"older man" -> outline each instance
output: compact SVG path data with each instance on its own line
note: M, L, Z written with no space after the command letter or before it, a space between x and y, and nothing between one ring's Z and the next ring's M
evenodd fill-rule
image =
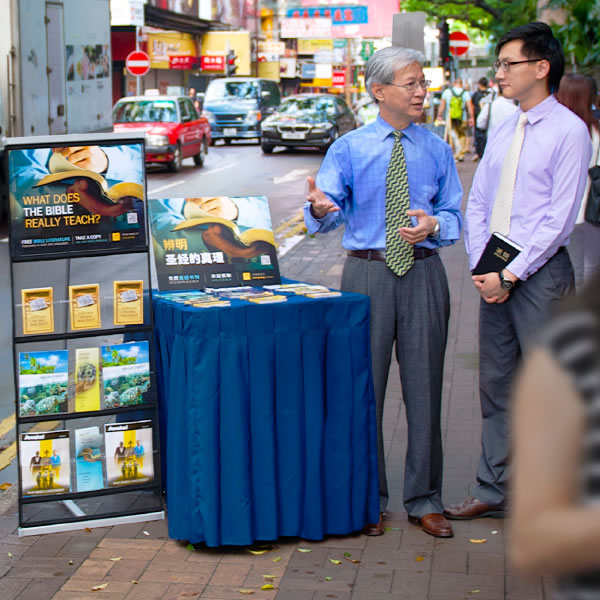
M420 117L429 82L423 77L423 54L406 48L391 47L376 52L369 61L365 74L367 90L379 107L379 115L373 123L346 134L330 147L315 181L309 177L309 191L305 208L305 219L309 233L330 231L342 223L346 226L343 242L348 254L342 278L342 289L369 295L371 299L371 336L373 371L378 423L378 451L381 513L385 511L388 499L382 433L383 406L392 352L395 345L408 424L408 447L405 466L404 503L411 522L418 524L429 534L438 537L452 537L452 529L441 513L442 455L440 413L443 366L449 314L449 295L445 271L439 256L439 248L454 243L460 236L462 220L460 209L462 190L449 146L439 138L414 123ZM384 532L381 521L366 526L365 533L376 536Z

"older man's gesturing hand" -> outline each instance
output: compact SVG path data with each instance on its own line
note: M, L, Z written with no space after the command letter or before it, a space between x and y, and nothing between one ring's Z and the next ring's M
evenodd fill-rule
M323 218L326 214L339 211L339 207L329 200L327 196L318 188L316 186L314 178L309 176L308 178L307 176L308 188L307 200L311 203L311 212L315 218Z

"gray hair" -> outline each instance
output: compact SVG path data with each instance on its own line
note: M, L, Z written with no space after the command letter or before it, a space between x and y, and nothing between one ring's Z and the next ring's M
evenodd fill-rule
M377 51L372 55L367 64L365 74L365 86L370 96L377 102L373 94L372 89L372 84L388 84L392 83L396 72L405 68L413 64L417 64L423 67L425 60L425 56L419 51L409 48L391 46Z

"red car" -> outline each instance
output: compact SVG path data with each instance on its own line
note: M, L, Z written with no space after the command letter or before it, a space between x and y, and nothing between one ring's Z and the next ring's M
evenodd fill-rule
M133 96L119 99L113 109L114 132L144 131L146 136L145 155L146 163L166 163L168 169L173 172L179 172L183 158L192 157L196 166L202 166L211 141L211 129L207 119L199 114L190 98L183 96Z

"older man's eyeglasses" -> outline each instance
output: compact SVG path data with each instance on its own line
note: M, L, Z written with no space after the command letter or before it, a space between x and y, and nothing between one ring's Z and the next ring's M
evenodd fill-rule
M532 59L517 61L510 61L506 60L496 61L492 64L495 71L497 71L500 69L505 72L509 71L511 66L520 64L537 62L545 59L538 58Z
M393 83L388 84L397 87L404 88L407 92L412 94L416 91L418 87L419 87L426 92L431 84L431 80L423 80L402 85Z

